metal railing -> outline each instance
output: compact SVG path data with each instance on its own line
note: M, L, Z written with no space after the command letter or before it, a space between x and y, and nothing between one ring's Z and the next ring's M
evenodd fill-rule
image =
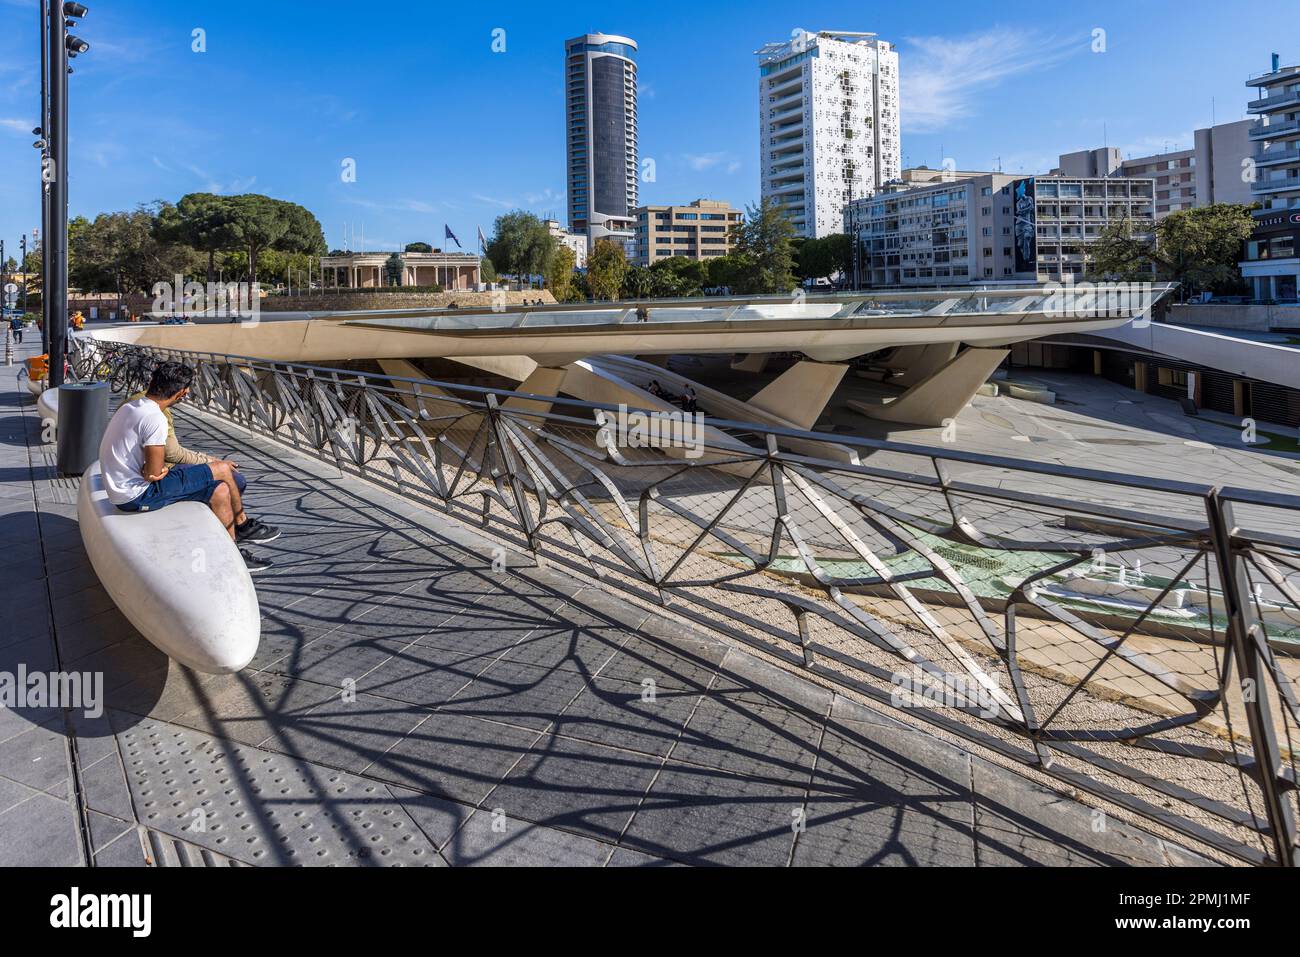
M709 419L699 424L698 446L679 443L687 418L646 444L627 425L648 420L622 407L251 358L152 349L80 338L73 359L78 376L108 379L118 391L139 388L157 359L176 358L196 367L193 402L200 408L469 522L537 554L712 628L834 686L889 706L948 735L1025 764L1225 858L1261 864L1296 864L1300 649L1300 497L1053 466L1007 458ZM806 453L829 441L858 451L859 466Z

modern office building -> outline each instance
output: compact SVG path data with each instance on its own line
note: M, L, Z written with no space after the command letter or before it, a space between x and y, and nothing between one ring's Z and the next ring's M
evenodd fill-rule
M1062 154L1053 174L1084 178L1117 176L1153 180L1155 185L1154 210L1157 221L1172 212L1219 203L1253 203L1248 161L1254 151L1249 136L1251 121L1242 120L1195 130L1193 149L1173 151L1162 154L1124 159L1116 147L1108 147Z
M1254 159L1255 177L1251 192L1262 207L1255 211L1256 229L1246 245L1245 258L1241 263L1242 273L1255 298L1264 300L1295 301L1300 295L1300 65L1281 67L1275 53L1269 72L1248 79L1247 84L1258 89L1258 98L1248 103L1247 110L1259 118L1251 126L1249 136L1255 147Z
M760 162L762 197L780 203L802 237L820 237L843 231L845 204L873 193L901 174L899 127L899 59L892 45L870 33L796 32L789 41L768 44L755 53L759 58Z
M742 214L726 202L700 199L686 205L646 205L635 209L635 245L632 260L634 264L648 266L661 259L680 256L698 260L704 260L729 254L733 246L733 228L741 222Z
M573 233L567 230L557 220L546 220L545 223L551 236L556 239L562 244L573 250L575 258L574 266L578 269L585 269L588 255L588 241L585 233Z
M1088 248L1109 224L1128 219L1140 236L1153 229L1152 196L1154 185L1150 179L1046 176L1024 177L988 172L909 170L875 196L849 203L845 213L845 229L858 240L858 285L880 288L1000 282L1051 281L1084 274L1089 262Z
M566 174L570 232L586 235L589 248L602 238L618 239L630 247L633 223L631 212L638 204L637 86L636 43L627 37L596 33L577 37L565 42L566 112Z

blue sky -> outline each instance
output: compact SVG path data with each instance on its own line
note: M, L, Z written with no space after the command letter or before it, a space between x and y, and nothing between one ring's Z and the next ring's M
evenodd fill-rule
M841 3L616 3L612 2L408 4L409 16L393 3L171 0L90 0L91 14L77 31L93 45L73 76L71 215L90 215L196 191L259 192L305 204L321 219L330 247L342 246L345 228L365 233L367 248L389 248L420 239L440 246L444 221L472 249L478 225L490 234L493 217L515 206L565 219L562 77L564 39L590 30L626 34L640 42L640 152L656 161L656 182L642 184L643 202L683 202L703 196L743 205L758 196L756 48L800 28L874 31L900 49L904 164L938 166L947 155L961 168L1045 172L1062 152L1110 143L1133 155L1189 146L1194 128L1244 117L1245 77L1265 70L1275 49L1287 64L1300 61L1297 0L1271 5L1268 19L1284 29L1267 30L1238 4L1200 0L1134 0L1073 5L1015 2ZM38 222L37 155L30 145L38 108L36 0L0 0L0 231L9 249ZM343 159L356 159L356 183L341 182ZM505 29L506 53L492 53L492 30ZM205 30L207 52L191 51L194 29ZM1091 52L1095 29L1105 30L1105 53Z

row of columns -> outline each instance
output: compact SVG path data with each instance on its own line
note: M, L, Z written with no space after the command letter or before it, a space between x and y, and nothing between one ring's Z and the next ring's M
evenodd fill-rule
M448 290L468 290L474 286L474 266L423 266L403 265L403 284L412 286L437 284ZM384 265L354 265L344 267L328 267L327 271L333 274L333 286L351 288L386 286L386 270ZM429 272L434 273L434 279L429 279Z

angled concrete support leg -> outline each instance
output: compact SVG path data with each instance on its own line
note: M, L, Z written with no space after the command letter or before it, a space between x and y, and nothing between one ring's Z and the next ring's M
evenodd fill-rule
M423 418L442 419L436 425L434 432L450 426L454 417L465 416L458 420L463 427L477 427L479 413L470 411L462 404L452 401L448 392L431 384L416 384L404 382L393 382L394 387L399 394L403 403L410 411ZM421 379L426 378L422 370L409 361L401 359L378 359L378 363L385 374L396 377Z
M891 381L896 385L906 388L916 384L952 360L956 355L959 344L955 342L904 346L899 348L889 361L889 366L904 369L901 375Z
M733 370L749 372L760 373L764 371L770 358L770 354L764 353L745 354L742 359L732 361L730 366Z
M851 400L847 403L851 408L873 419L927 426L942 426L945 420L956 416L1009 353L1005 348L968 348L898 396L875 402Z
M749 400L748 404L762 411L776 415L794 423L800 429L812 429L849 368L846 364L799 361Z
M558 393L566 375L566 370L539 366L518 386L516 391L533 395L555 397ZM503 409L518 412L529 412L543 414L551 411L552 403L541 399L527 399L513 395L502 404ZM540 418L532 421L541 422Z

